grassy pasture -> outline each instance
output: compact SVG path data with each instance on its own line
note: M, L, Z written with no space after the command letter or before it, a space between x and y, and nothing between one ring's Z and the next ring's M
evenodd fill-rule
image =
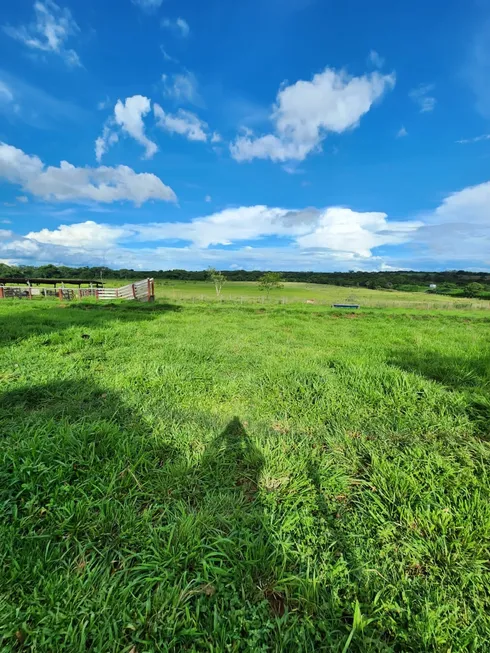
M0 309L0 651L105 651L140 653L154 651L373 651L487 651L490 626L490 490L489 465L490 367L489 318L485 312L442 312L362 310L354 314L317 306L277 306L197 304L158 301L152 305L3 300Z
M225 301L246 302L262 301L273 304L283 301L287 303L304 303L309 299L321 304L329 305L343 302L358 303L366 307L410 307L427 309L440 307L445 308L457 307L466 308L475 307L490 308L490 302L476 299L464 299L418 292L408 292L334 286L330 285L289 282L284 283L281 289L271 290L269 300L256 282L227 282L223 287L221 298ZM214 285L210 282L155 280L155 289L157 298L174 301L199 300L203 301L216 300ZM126 280L104 280L106 287L114 287L125 285Z

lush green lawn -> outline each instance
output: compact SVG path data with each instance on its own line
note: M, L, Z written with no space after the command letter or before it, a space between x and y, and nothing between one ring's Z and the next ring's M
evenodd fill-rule
M3 300L0 311L0 650L145 652L154 651L487 651L490 626L490 492L489 463L490 370L489 319L486 313L405 313L376 310L342 314L317 306L138 305L61 305L56 302Z

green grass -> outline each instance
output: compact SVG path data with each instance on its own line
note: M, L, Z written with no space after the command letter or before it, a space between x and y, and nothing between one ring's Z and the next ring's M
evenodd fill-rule
M355 314L314 306L276 306L197 304L111 305L4 300L0 305L0 651L105 651L141 653L153 651L361 651L487 651L490 626L489 542L490 538L489 420L490 412L490 321L486 313L362 310Z
M304 303L309 299L320 305L347 302L360 304L365 307L398 307L430 309L435 308L490 308L490 302L476 299L461 298L418 292L408 292L347 287L329 285L292 282L283 283L283 288L272 290L268 298L256 282L227 282L223 287L221 301L233 301L237 303L261 302L270 303ZM155 280L155 290L157 298L175 301L208 301L217 299L214 286L211 282L181 281L171 281ZM104 279L106 287L115 287L123 285L129 281Z

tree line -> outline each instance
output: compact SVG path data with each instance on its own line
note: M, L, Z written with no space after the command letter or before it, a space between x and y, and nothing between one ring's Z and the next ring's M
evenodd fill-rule
M280 271L278 277L284 282L301 282L353 287L406 291L430 292L455 296L490 298L490 272L473 272L461 270L449 270L441 272L415 271L393 271L371 272L360 271L338 272L314 272ZM193 271L179 269L167 270L143 270L125 269L113 270L107 267L74 267L50 265L37 266L10 266L0 263L0 277L9 278L21 276L27 277L54 278L103 279L101 280L120 279L136 280L151 277L158 280L178 281L205 281L210 279L209 270ZM227 281L259 281L264 275L264 270L224 270L220 272ZM429 288L433 284L437 288Z

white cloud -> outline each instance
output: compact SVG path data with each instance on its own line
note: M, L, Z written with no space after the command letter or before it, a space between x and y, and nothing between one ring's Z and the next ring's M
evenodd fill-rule
M163 19L161 23L162 27L163 27L175 30L179 32L181 36L185 38L189 36L190 30L189 26L186 20L180 17L174 20L167 18Z
M162 45L160 45L160 49L162 53L164 60L170 62L178 64L179 62L177 59L169 54Z
M323 248L355 254L362 257L371 257L371 250L382 245L391 245L400 244L409 240L412 233L422 226L422 222L414 221L388 222L386 213L374 212L356 212L347 208L333 207L324 211L315 230L297 239L300 247L305 248Z
M211 137L211 143L219 143L223 140L222 139L221 135L218 132L214 131Z
M289 86L283 86L278 93L271 117L276 133L255 137L249 129L230 146L231 155L238 161L247 161L257 158L269 158L274 161L304 160L309 152L321 150L321 144L328 132L341 133L358 125L361 118L384 93L395 86L395 74L385 75L375 72L359 77L351 77L345 72L326 68L323 72L315 75L311 81L299 81Z
M474 143L482 141L490 140L490 134L486 134L482 135L479 135L479 136L467 139L463 139L456 141L459 144L467 144Z
M431 112L434 110L436 103L436 99L432 95L428 95L434 90L434 84L429 84L425 85L419 85L417 88L413 89L409 92L409 96L418 106L421 113Z
M25 237L38 243L60 245L70 247L76 246L85 249L101 249L113 245L119 240L128 235L128 233L124 228L98 224L93 221L85 221L87 222L69 225L61 225L54 230L44 229L38 232L30 232Z
M6 219L2 219L1 221L0 219L0 224L10 224L13 222L10 220Z
M146 137L143 118L151 109L151 103L149 99L140 95L136 95L125 99L124 103L120 100L117 101L114 111L114 120L122 129L125 132L136 140L145 147L145 158L151 158L158 150L157 145Z
M371 50L368 56L368 63L373 66L377 68L382 68L385 62L384 58L380 56L378 52L374 50Z
M80 31L68 8L62 8L52 0L37 0L34 4L35 20L27 26L14 27L7 25L3 28L5 33L11 37L21 42L29 48L46 52L56 53L63 58L69 66L81 66L78 54L72 49L66 49L65 44L69 37L76 34Z
M210 195L206 195L205 198L205 202L209 203L210 202L212 201L212 197Z
M62 160L59 167L47 166L36 156L25 154L22 150L0 142L0 178L21 187L24 191L42 199L74 202L93 201L107 203L118 201L131 201L138 205L151 199L170 201L176 201L175 193L156 176L148 173L138 173L126 166L109 167L103 166L94 168L88 167L80 168Z
M171 133L177 133L185 136L188 140L195 141L207 141L207 135L205 131L207 128L207 124L199 119L196 115L191 112L181 109L178 110L175 114L171 114L164 111L161 106L156 103L154 105L154 114L157 121L157 126Z
M290 210L259 205L225 210L186 223L154 223L139 225L124 225L125 228L133 232L132 238L139 241L180 240L191 242L193 246L201 249L216 245L230 246L240 241L257 240L272 236L291 239L291 246L298 246L302 249L322 249L368 259L372 254L371 250L382 245L400 244L409 240L414 231L423 225L418 221L407 221L401 222L388 221L386 213L357 212L347 208L331 207L322 211L313 208L298 210Z
M490 181L475 186L464 188L463 190L450 194L432 214L428 214L431 218L430 222L444 223L444 224L457 222L464 224L481 224L485 226L490 230Z
M399 130L396 135L396 138L400 138L404 137L408 135L408 133L405 127L403 125Z
M150 13L158 10L164 0L132 0L132 3L147 12Z
M27 203L29 202L29 198L26 196L17 196L16 199L19 203Z
M384 212L359 212L346 207L308 208L294 210L260 205L227 209L185 222L163 222L113 225L87 221L28 233L25 237L4 232L0 247L0 259L16 262L61 262L74 265L97 264L145 269L173 268L202 269L210 265L227 269L233 265L250 269L286 269L321 270L430 268L490 268L490 181L451 194L435 209L421 214L414 219L402 221L390 220ZM270 237L280 239L280 246L271 245ZM381 253L378 247L394 248Z
M108 150L111 145L116 143L119 139L118 134L111 129L111 121L109 121L104 125L102 135L96 139L95 146L95 153L97 162L101 161L102 157Z
M164 94L179 103L184 103L199 104L201 100L198 91L198 83L194 74L188 71L184 73L171 75L162 74L162 81L164 85Z

